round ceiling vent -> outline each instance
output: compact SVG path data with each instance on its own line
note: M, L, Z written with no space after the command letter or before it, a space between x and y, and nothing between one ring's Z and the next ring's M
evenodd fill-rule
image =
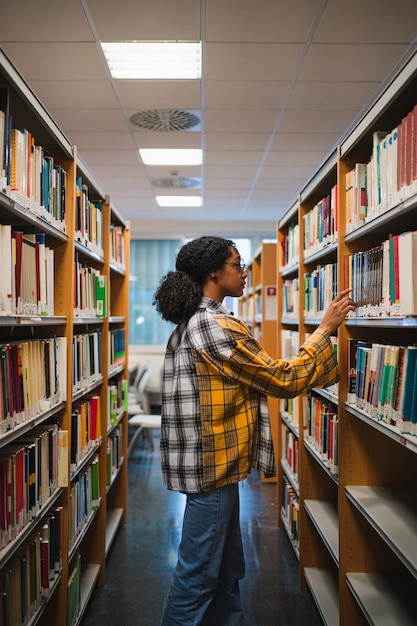
M176 176L162 178L152 179L152 186L168 189L176 189L195 188L199 188L201 185L201 180L198 178Z
M146 110L135 113L130 118L131 123L141 129L147 130L166 131L174 131L189 130L194 128L200 124L200 118L194 113L190 111L175 109L156 109L152 110Z

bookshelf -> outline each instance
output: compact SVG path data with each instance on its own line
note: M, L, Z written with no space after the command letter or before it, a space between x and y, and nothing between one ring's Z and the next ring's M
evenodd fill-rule
M276 242L261 242L261 244L248 267L248 274L246 292L239 302L241 318L245 320L251 327L254 335L266 349L269 354L274 357L276 353L276 332L277 310L276 285Z
M4 53L0 49L0 95L1 159L0 222L2 273L0 284L0 349L1 355L0 408L0 479L1 485L0 585L9 624L78 624L96 584L104 584L106 557L118 527L125 522L127 483L127 419L123 400L127 375L127 321L129 226L97 184L71 145ZM26 141L18 151L17 139ZM12 128L15 142L11 148Z
M277 264L277 242L263 241L254 255L248 267L248 276L246 284L246 292L239 301L239 317L248 324L257 340L262 344L269 355L276 359L277 351L277 339L276 335L277 325L277 276L276 272ZM268 403L271 420L272 434L275 448L278 444L278 435L277 400L273 398L268 398ZM275 482L275 479L262 479L266 482Z
M289 358L295 354L299 344L299 321L300 317L299 306L299 215L297 201L286 214L280 223L277 235L277 259L278 263L277 282L278 308L277 343L277 354L282 358ZM278 429L277 464L278 500L279 506L278 523L286 532L297 557L299 558L299 459L300 435L299 428L300 398L277 401Z
M300 563L300 585L310 589L325 624L411 624L415 622L415 594L417 590L417 507L415 500L417 452L415 388L417 375L412 361L417 340L417 312L412 295L414 269L412 235L402 236L417 228L416 114L417 54L413 54L304 188L295 204L277 225L278 253L278 352L287 356L318 324L329 292L351 287L359 308L340 327L334 339L342 376L336 388L313 391L289 404L279 403L281 460L278 487L282 511L279 523L286 528ZM288 251L294 232L298 238L296 257L289 263ZM401 375L408 380L406 397L403 401ZM290 300L298 280L300 297ZM407 241L410 246L407 255L400 254ZM294 457L297 453L298 472L294 472ZM407 355L406 366L401 365L401 355ZM329 222L334 226L326 240ZM326 207L330 200L330 218Z

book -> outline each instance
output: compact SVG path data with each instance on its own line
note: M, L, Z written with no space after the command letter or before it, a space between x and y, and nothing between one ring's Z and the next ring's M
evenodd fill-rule
M57 460L58 466L57 470L58 472L58 487L67 487L69 483L69 440L68 442L69 435L67 430L59 429L58 432L58 456Z
M46 599L49 595L49 572L50 552L49 529L49 525L46 523L42 525L40 533L41 539L41 573L42 595Z
M90 495L91 499L91 506L93 510L97 509L100 503L99 475L99 462L97 456L92 462L90 468L90 475L91 491Z
M385 162L383 146L383 141L389 131L375 131L373 135L372 162L373 166L373 198L375 203L373 208L377 209L379 207L384 204L385 198L384 186L385 182Z
M365 398L365 391L367 388L367 374L369 374L369 364L370 360L369 357L372 345L370 342L358 341L357 344L356 369L356 403L360 408L364 408Z
M360 223L364 223L367 213L367 190L366 173L367 167L365 163L355 163L354 190L354 212L355 220Z
M411 156L411 179L413 183L417 178L417 103L413 109L412 113L411 128L411 143L412 147Z
M402 391L404 378L405 358L406 360L407 349L404 345L399 347L398 365L398 369L396 378L395 389L394 407L393 414L393 423L401 429L402 425L400 410Z
M413 434L417 434L415 425L416 421L417 405L417 382L416 378L417 372L417 346L408 346L404 366L404 371L403 384L401 394L401 398L400 413L403 424L401 428L403 432L409 432Z
M22 257L23 235L23 231L12 231L11 235L12 237L12 247L13 271L14 280L12 283L12 298L15 305L15 314L18 314L21 308L21 294L22 272Z
M95 290L96 312L96 317L106 317L107 313L107 278L105 275L97 274L95 277Z
M89 418L89 432L90 440L93 445L98 445L101 440L101 419L100 400L100 396L96 395L88 399L89 412L88 410Z
M371 348L370 365L370 372L366 402L366 408L367 412L375 416L375 411L378 405L380 394L380 389L382 366L386 346L378 343L373 343Z
M398 368L400 356L400 346L389 346L390 354L389 364L390 370L387 386L386 399L384 407L384 419L390 424L393 420L394 416L395 396L398 373Z
M0 227L0 265L1 269L0 274L0 315L11 315L15 313L13 299L12 274L12 249L11 226L3 223Z
M398 247L399 235L394 235L389 237L389 251L390 273L390 302L392 305L399 304L400 297L399 290L399 270L398 272L399 264L398 260L399 258L399 251Z
M417 316L417 310L417 231L412 231L403 233L399 236L398 245L399 303L401 316Z
M0 90L0 190L2 190L6 187L7 181L7 143L8 127L9 105L9 90L5 87L1 87Z
M45 234L39 232L35 238L37 273L37 292L38 314L41 315L48 315L47 289L47 279L46 256L46 243Z
M382 367L382 375L380 391L376 416L377 419L384 420L387 415L387 406L390 406L394 402L393 393L393 384L392 377L396 375L398 360L398 351L396 346L386 345L385 350L384 359Z
M354 404L356 403L356 395L357 373L357 351L358 341L352 338L348 338L347 341L348 370L347 397L347 402Z

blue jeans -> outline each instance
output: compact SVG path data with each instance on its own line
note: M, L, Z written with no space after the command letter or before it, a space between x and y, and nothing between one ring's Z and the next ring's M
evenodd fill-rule
M161 626L241 626L243 622L240 598L239 581L244 576L245 568L239 518L239 498L238 483L204 493L188 494L183 523L182 536L178 552L178 561L174 572L171 586L166 602Z

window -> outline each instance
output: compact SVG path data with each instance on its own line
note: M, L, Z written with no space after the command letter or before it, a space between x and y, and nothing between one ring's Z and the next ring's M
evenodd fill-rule
M150 345L165 345L173 328L172 324L163 320L152 305L153 297L161 279L168 271L175 270L175 262L177 254L182 244L182 240L132 240L130 247L129 313L129 344Z
M131 240L130 249L129 313L129 345L144 345L149 346L166 345L174 325L163 320L152 304L154 294L162 277L169 271L175 270L175 262L179 249L187 240ZM247 264L251 259L251 239L237 239L230 237L235 243L243 259ZM225 306L237 314L237 298L226 298L224 302Z

